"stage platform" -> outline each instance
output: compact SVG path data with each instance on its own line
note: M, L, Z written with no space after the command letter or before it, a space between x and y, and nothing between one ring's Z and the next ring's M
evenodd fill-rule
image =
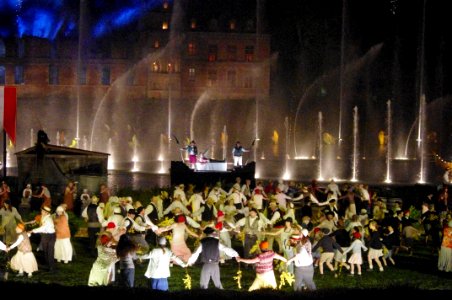
M227 162L221 162L197 163L196 170L192 170L184 163L180 161L171 161L170 173L171 185L176 185L182 183L187 184L191 183L199 187L206 185L204 184L213 185L220 180L223 186L228 186L234 183L236 177L241 177L243 184L246 179L251 179L253 184L255 179L255 162L251 162L242 167L237 167L233 169L227 169Z

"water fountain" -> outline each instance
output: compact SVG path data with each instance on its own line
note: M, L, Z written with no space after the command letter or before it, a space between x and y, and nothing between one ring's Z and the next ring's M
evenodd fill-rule
M426 145L425 136L425 130L426 114L426 110L425 95L420 96L419 123L419 133L417 141L418 145L419 157L420 162L419 177L418 183L425 183L425 143Z
M391 183L392 181L391 167L392 147L392 115L391 104L391 100L387 100L387 115L386 120L387 134L386 141L387 139L386 146L386 175L385 182L387 183Z
M320 110L318 113L318 178L316 178L320 181L324 181L323 174L323 125L323 118L322 113Z
M358 163L359 159L358 138L358 108L356 105L353 110L353 143L352 164L352 176L351 181L355 183L358 179Z

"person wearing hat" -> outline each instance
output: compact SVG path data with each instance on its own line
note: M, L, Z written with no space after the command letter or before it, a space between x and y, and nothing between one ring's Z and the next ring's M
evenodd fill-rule
M91 198L91 202L86 206L82 212L81 216L87 223L87 229L89 241L89 249L92 256L96 255L96 246L97 234L101 231L102 224L105 220L104 219L104 214L103 212L105 205L103 202L98 205L99 198L95 195Z
M135 209L129 209L127 213L127 217L125 218L124 219L123 223L121 226L125 227L127 236L136 243L143 247L145 247L147 252L148 245L147 243L144 239L144 235L146 231L147 227L145 226L139 225L135 220L135 218L137 214Z
M82 213L86 207L90 204L92 200L91 199L90 193L89 193L88 189L84 188L82 193L80 197L80 213ZM97 198L96 202L97 204L98 200L97 196L92 196Z
M68 219L65 213L64 209L61 205L57 207L56 212L54 219L55 230L56 234L55 251L55 259L59 262L64 261L65 264L72 260L73 248L70 239L71 236L69 226Z
M316 290L316 286L313 280L314 272L312 252L312 246L309 237L309 231L306 229L302 229L301 234L294 239L296 244L295 249L296 255L291 258L287 261L287 265L293 262L294 264L294 272L295 276L294 291L301 291L305 287L309 290Z
M321 238L311 251L314 252L321 247L323 250L320 256L319 267L319 271L322 276L324 274L323 269L323 264L326 263L327 267L334 273L334 268L331 263L334 257L334 248L343 253L343 251L340 245L330 236L331 230L328 228L321 228L322 236ZM337 274L334 275L337 277Z
M277 259L287 263L287 259L269 249L269 245L267 241L262 241L259 245L261 253L254 258L249 259L241 258L240 257L236 258L238 262L243 262L249 264L256 264L255 268L256 272L256 278L248 290L251 291L260 289L265 288L269 288L276 289L277 287L276 281L273 269L273 260Z
M214 204L214 199L210 197L209 197L203 205L196 211L192 214L193 218L196 218L197 216L201 216L201 222L205 224L214 221L216 218L217 213L217 209L215 205Z
M176 186L173 195L173 199L179 199L185 207L188 203L185 191L185 186L183 183Z
M219 266L220 256L220 252L224 252L227 256L232 257L239 257L238 253L233 249L225 246L220 242L218 238L214 237L215 230L211 227L206 227L203 232L207 236L200 240L200 244L193 254L189 257L187 264L192 266L196 261L201 254L201 261L203 264L200 277L200 289L208 289L209 284L211 278L215 287L219 289L223 289L220 278L220 271Z
M358 220L364 228L366 226L369 224L369 217L366 209L364 207L363 210L362 208L358 217Z
M173 199L171 203L163 212L163 216L165 216L171 212L172 212L177 208L181 210L185 215L189 215L191 214L190 212L185 205L184 205L179 197L179 196L174 198Z
M170 250L167 246L167 240L164 236L158 238L158 246L152 250L146 255L140 256L141 259L150 259L144 276L150 279L150 288L154 290L169 291L168 278L170 276L170 266L173 261L182 267L187 267L187 264L185 263Z
M254 207L250 211L248 216L243 218L238 221L235 226L236 231L240 231L241 227L244 232L245 236L244 241L244 253L243 257L248 258L252 257L250 251L257 241L261 236L266 226L265 222L259 215L258 211Z
M32 246L30 241L29 236L25 230L25 225L22 223L18 223L16 227L16 232L18 236L16 241L6 249L8 252L17 247L18 249L17 253L12 257L11 262L11 269L18 272L17 276L22 276L27 272L28 277L32 277L32 273L38 270L38 265L35 257L32 251Z
M232 150L233 160L233 165L234 167L239 166L237 167L242 167L242 159L243 153L248 152L250 152L250 150L246 149L241 145L240 141L236 141L235 145Z
M238 210L242 209L245 202L246 203L247 202L247 198L245 196L241 191L240 185L238 184L234 184L232 188L233 191L232 192L227 198L227 200L232 199L234 200L234 204Z
M360 233L358 232L354 232L353 235L353 241L349 247L345 248L343 254L346 255L346 253L350 252L351 250L352 254L348 260L348 263L350 263L350 275L354 275L355 266L356 266L358 274L359 275L361 275L361 266L363 261L362 258L362 250L367 251L368 249L364 244L361 239L362 237Z
M147 252L149 246L146 240L146 234L149 230L150 231L154 233L158 232L159 227L155 225L145 213L145 208L143 206L136 208L136 216L134 220L138 225L145 228L145 230L141 232L135 232L135 234L134 241L140 246L143 251Z
M55 228L53 220L51 213L51 208L47 206L43 206L41 210L41 215L42 215L39 227L32 230L31 233L35 234L40 232L41 236L41 240L40 247L44 254L45 260L50 272L55 271L55 264L54 255L55 243L56 239Z

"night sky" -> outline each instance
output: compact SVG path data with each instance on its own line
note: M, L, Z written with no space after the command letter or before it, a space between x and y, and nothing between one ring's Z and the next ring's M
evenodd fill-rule
M298 107L312 107L314 112L330 105L337 108L341 84L343 88L343 109L349 113L345 117L349 119L351 108L356 105L364 112L360 121L373 128L384 122L384 112L382 108L388 99L394 100L394 107L403 124L399 126L401 131L406 134L415 118L420 94L425 93L427 103L435 103L435 115L440 111L439 124L431 125L440 135L443 148L448 148L451 138L447 132L451 132L452 124L446 117L451 111L449 100L452 87L452 58L447 54L452 53L452 40L448 0L291 0L284 1L262 0L264 26L263 32L271 35L272 53L278 57L273 65L271 81L271 94L277 103L292 120ZM0 5L0 37L6 37L31 35L44 38L54 39L60 36L77 36L78 0L1 0ZM88 0L91 16L91 38L105 38L112 34L135 26L151 10L161 5L162 0ZM256 1L198 0L198 14L219 13L218 9L228 9L235 13L249 13L256 5ZM348 71L341 77L341 66ZM371 123L369 116L379 114Z

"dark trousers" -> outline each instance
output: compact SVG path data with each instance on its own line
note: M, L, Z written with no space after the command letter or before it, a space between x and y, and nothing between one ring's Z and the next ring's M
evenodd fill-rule
M99 231L100 233L100 227L88 227L87 232L88 230L89 246L90 253L94 255L97 254L97 250L96 243L98 236Z
M133 268L128 268L126 269L121 269L120 272L120 285L124 287L130 287L128 288L134 287L134 281L135 269Z
M49 271L54 271L55 269L54 249L55 245L56 237L55 233L50 234L46 234L42 233L41 236L41 241L40 246L43 251L44 256L46 263L49 267Z

